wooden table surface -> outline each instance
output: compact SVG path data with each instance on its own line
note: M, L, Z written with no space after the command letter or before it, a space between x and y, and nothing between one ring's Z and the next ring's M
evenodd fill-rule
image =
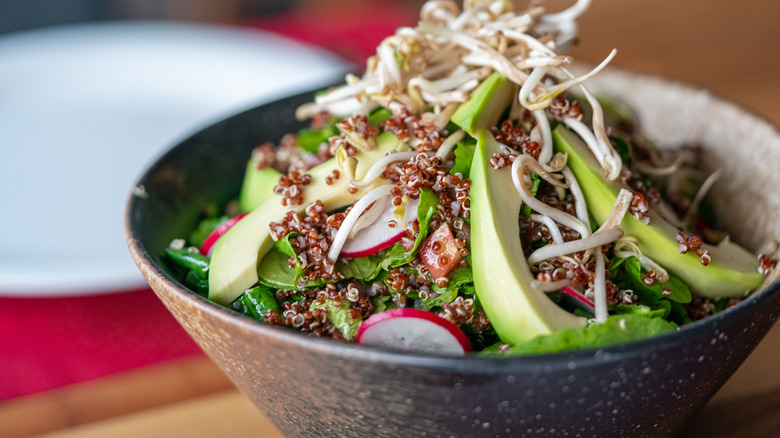
M573 53L579 59L598 62L615 46L619 52L613 64L679 79L711 89L780 124L780 89L776 81L780 70L780 2L749 0L740 2L705 0L636 2L621 0L596 0L581 22L582 46ZM273 425L243 397L211 362L203 356L195 356L30 396L0 402L0 435L9 438L41 435L52 438L79 437L197 437L248 436L281 437ZM780 436L780 373L776 370L780 351L780 325L776 325L748 360L682 432L680 436L701 437L757 437Z

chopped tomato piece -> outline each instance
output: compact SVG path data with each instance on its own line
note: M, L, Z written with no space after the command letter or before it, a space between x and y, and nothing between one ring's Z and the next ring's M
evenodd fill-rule
M458 246L454 237L448 225L444 223L437 229L423 243L420 250L420 256L428 270L435 279L446 277L462 260Z

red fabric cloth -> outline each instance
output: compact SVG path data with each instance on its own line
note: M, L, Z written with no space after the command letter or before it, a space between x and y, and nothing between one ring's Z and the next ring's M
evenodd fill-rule
M78 297L46 298L14 298L0 297L0 400L21 396L99 377L142 366L189 355L203 354L149 289L118 293ZM416 11L393 2L375 1L351 2L348 10L329 10L322 7L256 19L248 22L247 26L275 32L300 41L317 45L333 52L354 63L357 70L365 69L365 59L373 53L383 38L393 33L399 25L416 25Z
M0 400L37 392L187 355L203 354L168 312L150 289L136 291L79 297L45 298L0 298Z
M271 15L255 19L247 23L251 27L259 28L284 35L290 38L322 47L354 63L358 71L365 69L366 58L376 53L376 48L384 38L395 33L399 26L416 26L418 19L418 11L408 5L382 0L364 0L345 3L350 6L338 10L312 2L308 8L277 15Z

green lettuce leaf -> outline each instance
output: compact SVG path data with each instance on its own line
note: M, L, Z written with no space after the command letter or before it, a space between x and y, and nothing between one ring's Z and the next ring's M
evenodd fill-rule
M329 138L340 133L339 132L335 124L329 124L317 130L313 130L309 128L304 128L299 131L296 140L296 144L308 152L315 154L318 152L320 144L327 143Z
M213 218L207 218L200 221L196 229L191 231L188 237L188 243L193 246L200 248L208 237L218 226L227 221L230 217L222 215L224 216Z
M360 318L354 319L349 315L351 310L350 303L346 300L341 301L340 306L336 306L332 300L326 299L321 305L312 304L311 309L321 308L328 311L328 321L332 323L342 334L346 340L350 341L355 339L358 330L362 322Z
M353 278L364 281L368 281L372 280L377 276L381 269L381 264L385 257L381 253L368 256L349 259L345 264L339 265L337 267L338 271L346 278Z
M291 268L288 263L290 256L286 253L281 251L278 246L273 246L257 266L258 283L279 289L295 290L299 289L298 282L303 270L296 266L296 268ZM305 288L322 286L330 282L326 280L316 280L314 281L307 281ZM283 243L279 246L285 246Z
M609 268L611 280L620 288L633 290L638 298L638 302L654 310L663 310L665 319L680 325L690 321L683 305L691 300L691 293L687 286L678 279L670 275L670 280L665 283L659 283L649 286L644 283L638 258L631 256L614 262ZM669 297L665 297L662 292L665 287L671 288L672 292Z
M470 137L465 140L457 144L454 150L455 158L455 163L450 171L450 175L454 175L459 172L465 178L469 178L471 166L476 148L476 141Z
M660 318L653 318L633 313L611 316L604 323L591 325L585 328L567 328L556 331L548 335L539 336L521 344L512 347L506 354L519 355L525 355L603 347L645 338L676 329L677 325Z
M369 112L367 116L368 122L373 126L379 128L381 123L382 123L389 119L392 115L392 111L386 108L382 107L377 107Z

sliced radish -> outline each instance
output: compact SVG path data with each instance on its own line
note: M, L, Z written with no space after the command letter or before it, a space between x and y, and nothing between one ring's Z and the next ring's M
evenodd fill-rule
M561 288L562 292L573 297L577 299L586 305L591 308L595 308L595 304L590 300L586 296L580 292L574 289L567 286Z
M395 215L395 208L391 203L387 203L383 212L370 224L359 230L354 236L346 241L341 251L340 255L344 257L353 258L369 256L390 247L399 241L405 236L406 228L412 226L417 219L417 208L419 204L419 199L410 201L405 208L404 217L405 226L399 222ZM390 220L396 223L395 227L389 226ZM363 214L369 214L369 210Z
M461 355L471 351L471 344L466 336L457 325L431 312L412 308L397 308L372 315L362 323L357 334L356 343L366 345L371 345L403 350L431 352L445 354Z
M446 222L437 228L432 235L427 238L420 248L420 255L422 260L434 279L445 277L459 264L462 258L454 237Z
M214 245L217 241L223 235L248 213L243 213L232 218L219 225L206 239L200 249L200 253L209 257L211 257Z

